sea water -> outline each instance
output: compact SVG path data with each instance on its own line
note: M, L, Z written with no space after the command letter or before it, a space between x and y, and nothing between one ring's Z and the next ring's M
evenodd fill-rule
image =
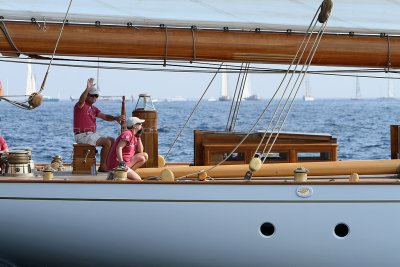
M337 100L327 99L307 102L296 100L281 131L315 133L329 133L338 140L338 160L359 159L390 159L390 124L400 124L399 110L400 100L389 100L377 99L355 101L351 100ZM74 139L72 128L73 109L75 101L45 102L39 108L29 111L17 108L1 100L0 105L0 131L5 138L10 148L32 147L33 161L43 163L51 162L53 155L61 155L66 163L72 162L72 146ZM230 102L214 102L202 101L168 156L168 161L193 161L193 129L210 130L225 130L231 106ZM160 102L154 103L158 113L159 154L165 155L195 106L197 101L186 101L182 102ZM261 101L245 101L241 103L236 124L235 131L247 132L252 126L266 106L267 100ZM121 126L115 122L108 122L98 119L98 132L117 138ZM106 114L119 115L121 108L121 103L116 101L99 101L96 105ZM277 105L275 101L255 129L264 130L268 124L273 108ZM135 102L126 102L126 109L128 116L135 107Z

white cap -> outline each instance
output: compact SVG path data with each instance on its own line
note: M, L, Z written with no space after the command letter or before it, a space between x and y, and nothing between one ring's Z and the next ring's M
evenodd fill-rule
M90 89L89 94L92 95L97 95L95 94L100 95L100 90L98 88L94 87Z
M126 125L127 127L131 127L136 124L140 124L146 121L141 119L140 119L137 117L131 117L126 120Z

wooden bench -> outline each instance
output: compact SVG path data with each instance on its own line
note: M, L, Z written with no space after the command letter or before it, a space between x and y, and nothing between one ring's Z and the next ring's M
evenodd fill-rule
M270 163L297 162L324 161L337 161L337 149L338 147L336 139L327 134L291 133L286 132L279 135L271 151L268 155L266 162ZM194 130L194 136L195 150L194 165L198 166L205 165L213 165L220 162L225 159L247 133L234 132L206 131ZM245 142L240 145L233 155L228 158L224 164L245 164L249 163L255 153L258 157L262 158L266 157L269 147L262 153L264 146L257 149L259 142L263 137L263 133L257 132L249 135Z
M337 161L337 144L275 144L273 147L266 160L267 163L299 162L324 161ZM203 144L204 165L214 165L225 159L235 147L237 144ZM253 156L257 148L258 144L242 144L228 160L223 164L242 164L249 163ZM268 149L262 155L262 147L256 155L262 159L267 155Z
M92 165L95 164L96 166L96 154L97 152L96 147L88 144L73 144L73 158L72 165L73 169L72 173L75 174L90 174Z

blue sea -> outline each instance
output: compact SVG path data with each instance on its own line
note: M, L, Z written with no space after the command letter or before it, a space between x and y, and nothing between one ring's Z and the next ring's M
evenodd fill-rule
M329 133L338 140L338 160L359 159L390 159L390 125L400 123L399 110L400 100L380 99L353 101L355 100L330 100L326 99L307 102L296 100L282 131L316 133ZM43 163L50 162L53 156L57 154L62 156L65 162L71 162L72 145L74 142L72 130L72 119L74 102L65 100L58 102L45 102L37 109L30 111L22 110L0 100L0 130L10 148L19 148L28 147L32 148L33 161ZM193 161L193 129L212 130L224 130L226 126L231 102L214 102L202 101L168 157L168 161ZM164 155L185 123L197 102L193 101L183 102L154 102L158 115L159 153ZM268 102L264 101L246 101L241 104L235 130L248 132ZM116 122L107 122L98 120L98 132L112 136L117 138L120 127ZM100 101L96 104L104 113L118 115L121 108L120 102L108 101ZM261 130L265 129L272 112L268 111L256 129ZM128 115L135 108L136 102L127 102L126 107Z

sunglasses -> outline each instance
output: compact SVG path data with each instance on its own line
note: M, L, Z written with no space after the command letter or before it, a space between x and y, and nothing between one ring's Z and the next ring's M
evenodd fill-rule
M91 94L88 96L98 98L100 96L97 94Z

